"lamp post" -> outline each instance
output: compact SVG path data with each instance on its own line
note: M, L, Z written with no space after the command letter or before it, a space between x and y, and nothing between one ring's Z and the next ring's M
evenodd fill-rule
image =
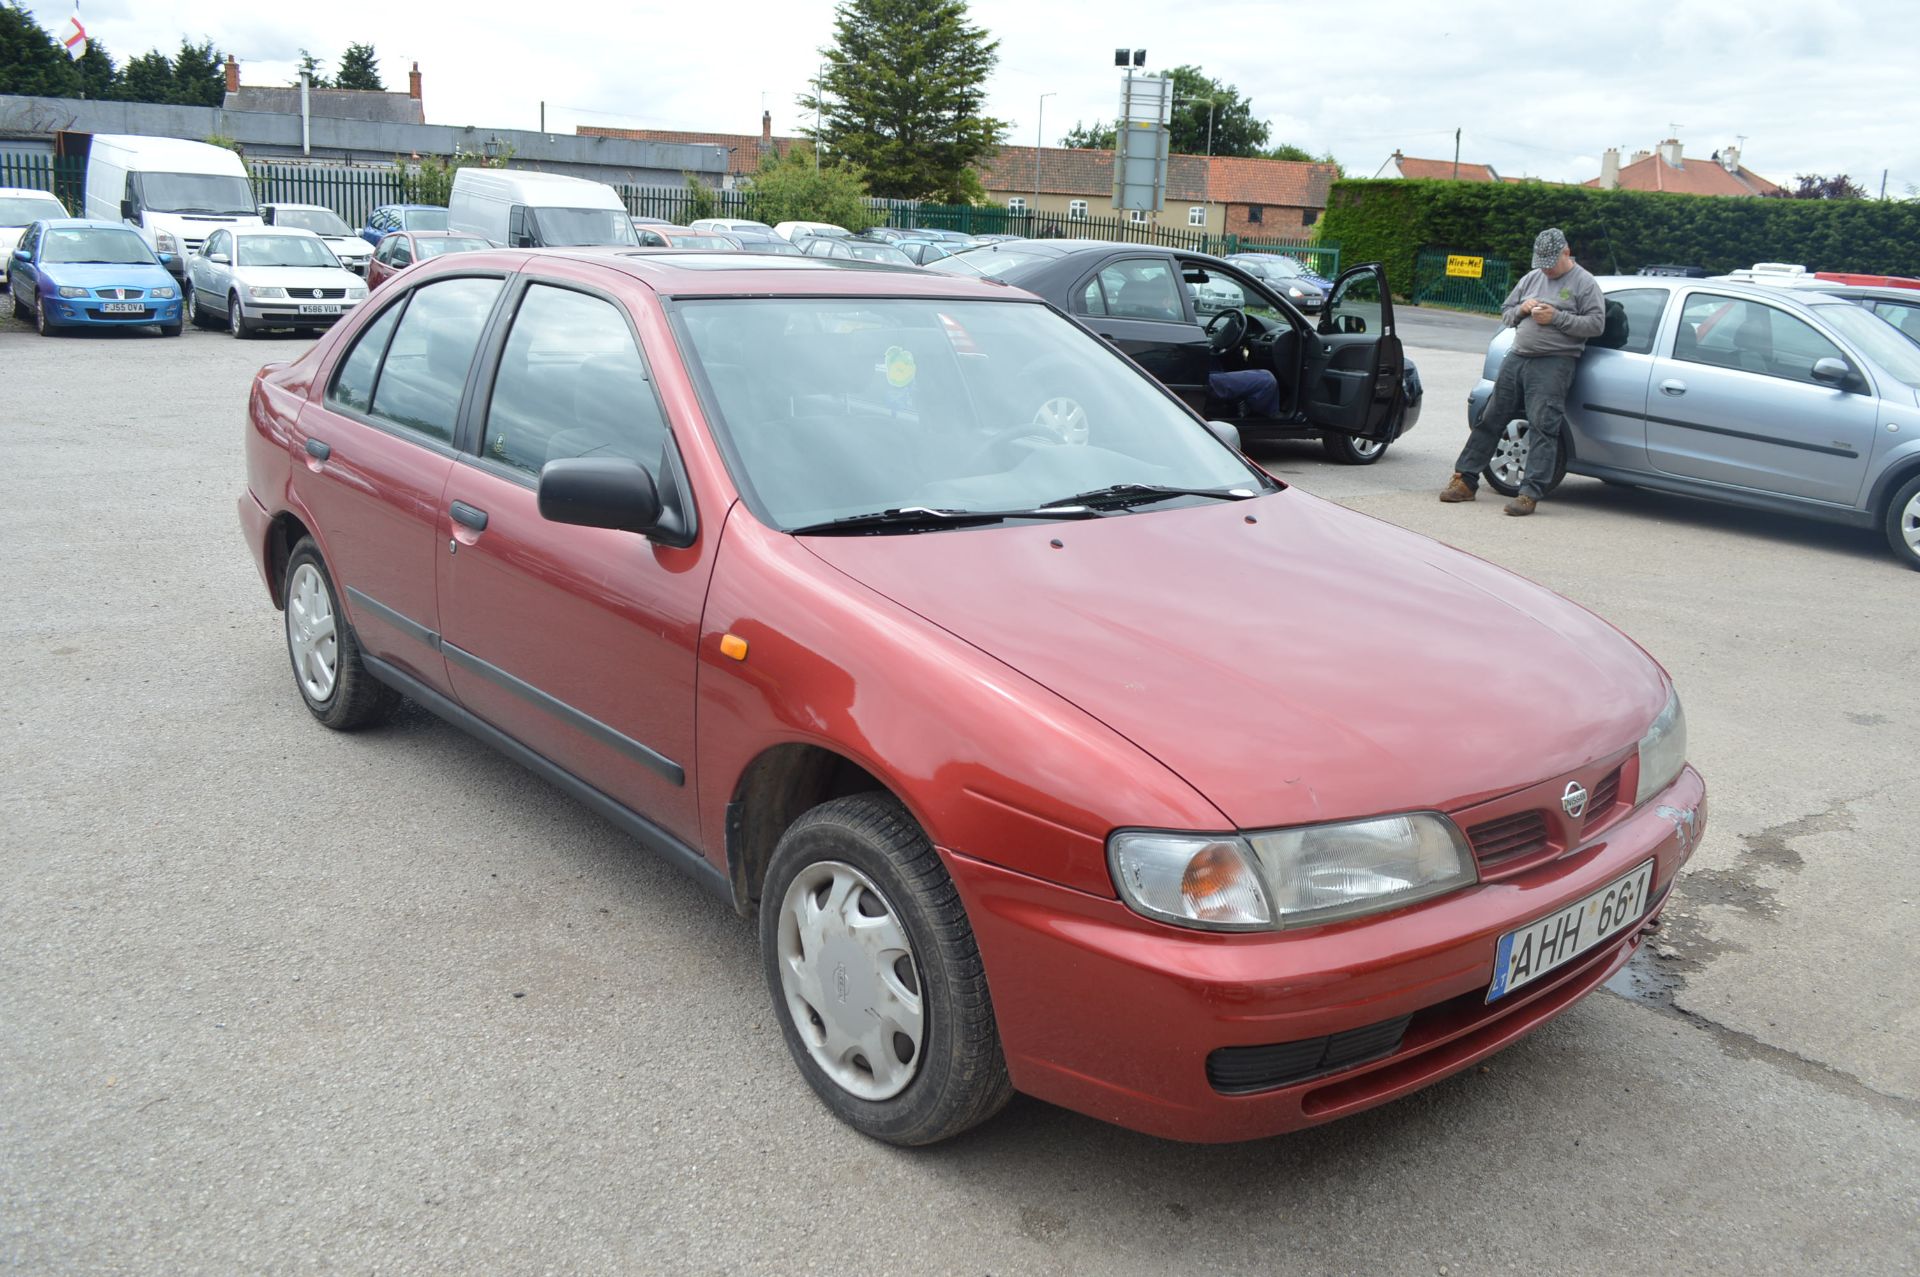
M1047 97L1057 95L1057 90L1039 94L1036 124L1036 134L1034 188L1034 202L1029 214L1029 230L1033 230L1034 220L1037 216L1040 190L1041 172L1041 154L1043 133L1044 103Z

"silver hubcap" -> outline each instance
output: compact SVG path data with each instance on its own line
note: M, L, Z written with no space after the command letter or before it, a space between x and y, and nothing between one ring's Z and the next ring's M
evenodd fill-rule
M1920 493L1916 493L1904 508L1900 520L1900 531L1906 545L1911 552L1920 556Z
M1084 444L1088 437L1088 421L1085 411L1076 400L1064 396L1045 401L1036 414L1034 424L1042 427L1063 442L1071 444Z
M779 973L788 1012L815 1063L846 1091L864 1100L881 1101L900 1094L918 1071L925 1025L921 984L910 941L890 904L865 874L842 862L824 861L809 865L790 885L781 906L778 940Z
M237 336L242 331L243 317L241 309L237 300L230 298L229 309L229 321L230 331Z
M308 696L315 702L324 702L331 696L337 677L338 646L337 625L325 584L318 570L310 563L302 563L290 583L286 611L288 642L296 675Z
M1528 424L1524 419L1514 419L1508 423L1496 447L1490 466L1496 478L1508 486L1519 487L1525 479L1529 451Z
M1354 454L1362 458L1370 459L1380 454L1386 446L1385 441L1360 439L1352 439L1351 447Z

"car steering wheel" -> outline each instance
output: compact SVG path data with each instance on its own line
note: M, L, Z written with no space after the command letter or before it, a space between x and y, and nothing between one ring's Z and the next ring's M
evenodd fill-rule
M1042 403L1031 421L1003 428L986 439L976 451L974 465L990 457L996 465L1006 463L1008 445L1022 441L1037 445L1086 445L1090 433L1087 415L1082 405L1070 396L1055 396Z
M1226 308L1213 315L1203 327L1208 336L1210 351L1216 356L1223 355L1241 344L1248 330L1248 320L1243 310L1236 308Z

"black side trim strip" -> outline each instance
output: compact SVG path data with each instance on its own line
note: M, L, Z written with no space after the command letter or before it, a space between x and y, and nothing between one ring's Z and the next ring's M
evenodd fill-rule
M698 851L608 795L576 777L392 665L363 653L361 659L369 673L446 721L496 749L589 807L731 906L736 903L728 876Z
M352 587L348 587L346 593L356 608L364 609L408 636L435 650L439 650L441 646L440 635L399 612L375 600Z
M1644 417L1643 413L1634 411L1612 408L1592 403L1582 403L1582 410L1624 417L1631 419Z
M1822 454L1855 459L1860 456L1855 450L1799 442L1782 438L1705 425L1695 422L1649 415L1645 419L1650 423L1655 423Z
M502 669L450 643L442 641L440 649L447 660L491 682L584 733L652 769L677 786L684 785L686 776L681 766L650 748Z

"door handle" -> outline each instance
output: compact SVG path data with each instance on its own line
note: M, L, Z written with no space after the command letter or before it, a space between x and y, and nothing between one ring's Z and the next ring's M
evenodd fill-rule
M320 440L309 437L304 444L305 450L309 455L320 461L327 461L332 453L330 445Z
M1687 389L1686 383L1678 380L1669 379L1662 382L1660 386L1662 393L1671 396L1679 396L1685 394Z
M451 505L450 512L456 522L476 532L484 531L488 523L488 516L486 512L456 499Z

